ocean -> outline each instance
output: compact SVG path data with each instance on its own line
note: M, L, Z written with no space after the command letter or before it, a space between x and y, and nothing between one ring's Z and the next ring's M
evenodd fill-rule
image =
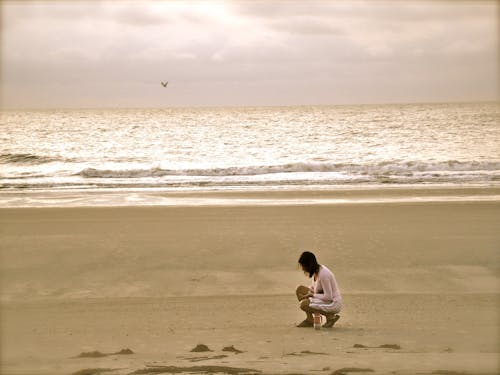
M125 192L231 190L329 189L370 186L500 186L500 103L449 103L445 104L428 104L259 107L142 109L6 110L1 112L0 131L0 204L8 206L12 199L31 193Z

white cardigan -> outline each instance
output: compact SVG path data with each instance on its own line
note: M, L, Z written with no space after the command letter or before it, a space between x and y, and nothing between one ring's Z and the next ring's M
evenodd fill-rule
M339 288L334 275L326 266L320 264L320 268L317 276L317 280L312 282L311 291L314 293L311 302L316 303L329 303L333 301L340 301L342 300Z

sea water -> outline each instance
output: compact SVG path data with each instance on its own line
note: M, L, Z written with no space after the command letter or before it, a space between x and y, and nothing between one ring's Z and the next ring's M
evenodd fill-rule
M444 104L260 107L139 109L11 110L1 112L0 131L0 193L15 192L99 191L148 190L175 191L251 189L324 188L371 186L493 185L500 186L500 105L496 103L451 103Z

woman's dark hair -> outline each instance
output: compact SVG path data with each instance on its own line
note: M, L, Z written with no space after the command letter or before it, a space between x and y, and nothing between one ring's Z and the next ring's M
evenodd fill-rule
M298 262L303 268L306 273L308 273L309 277L312 277L319 269L319 265L314 254L311 252L306 251L301 254L301 255Z

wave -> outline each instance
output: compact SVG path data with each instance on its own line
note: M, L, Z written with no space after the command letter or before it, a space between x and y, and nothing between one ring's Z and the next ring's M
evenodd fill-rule
M164 169L157 167L146 169L130 169L118 170L86 168L75 175L87 178L149 178L171 176L213 177L236 176L252 176L283 173L334 172L350 175L373 176L389 175L398 176L410 176L424 173L440 175L459 172L466 173L489 173L500 172L500 162L462 162L454 160L442 162L422 162L414 161L397 163L393 162L384 162L373 164L363 164L312 162L304 162L276 165L231 167L222 168L176 169Z
M361 177L346 179L337 179L333 178L313 180L315 179L307 179L249 180L207 180L203 181L195 179L188 181L154 181L132 180L120 181L105 179L98 181L92 180L89 184L76 181L60 182L62 181L25 183L19 182L0 182L0 191L41 190L63 190L70 191L74 189L78 190L123 189L188 189L207 188L211 189L240 188L271 188L289 186L309 187L318 186L324 187L331 186L395 185L421 185L432 186L433 184L444 185L448 184L500 186L500 175L491 177L471 176L445 176L437 177L433 176L405 177L389 177L383 176Z
M33 165L49 163L57 161L62 161L66 160L54 157L37 155L26 153L8 153L0 155L0 164L22 164Z

